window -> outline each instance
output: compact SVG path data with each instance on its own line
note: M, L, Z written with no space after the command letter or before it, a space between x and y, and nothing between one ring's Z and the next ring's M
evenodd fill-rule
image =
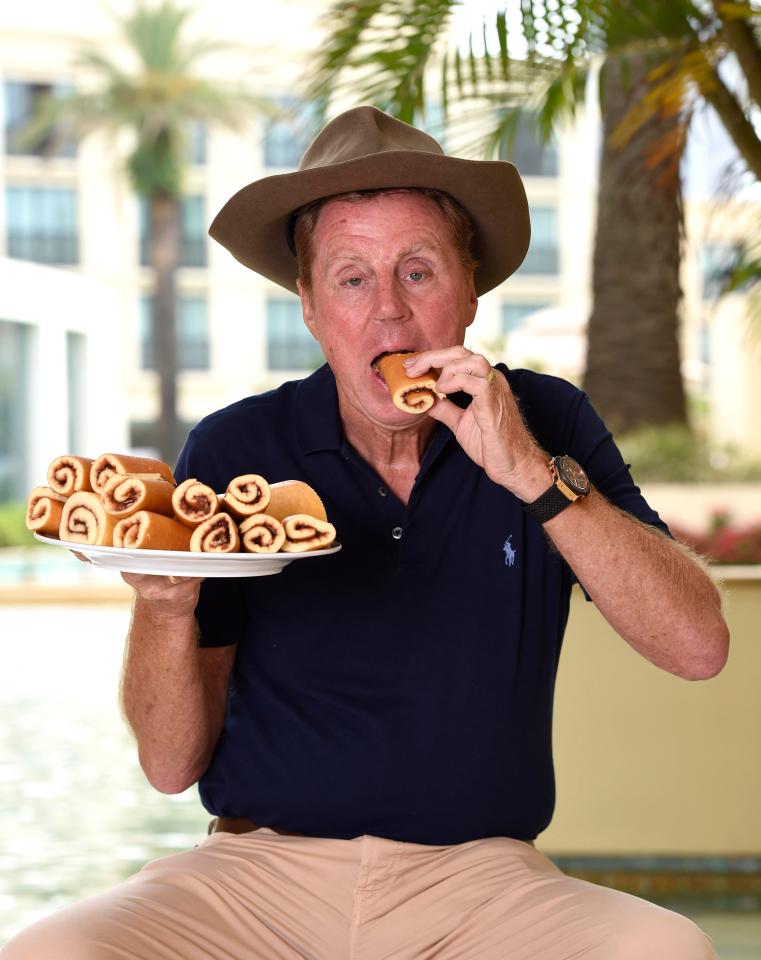
M554 177L558 176L558 154L556 145L551 139L544 144L535 127L532 115L523 113L517 122L512 139L507 134L499 148L499 159L508 160L517 166L522 176Z
M183 197L181 211L181 262L183 266L202 267L206 265L206 219L204 198L199 195Z
M520 328L528 317L533 313L551 306L550 302L503 302L501 306L501 328L503 334L509 334Z
M701 248L700 256L702 300L714 300L720 296L730 278L739 258L739 250L737 246L726 244L706 244Z
M186 156L187 162L193 165L205 165L207 162L207 146L208 134L207 127L202 121L192 121L189 126L187 133Z
M205 267L207 260L206 216L204 196L198 195L191 195L181 198L180 246L179 265L185 267ZM139 200L140 255L140 265L150 266L150 254L148 238L148 225L149 221L147 200L143 196Z
M530 210L532 233L530 246L525 260L519 269L518 274L535 274L553 275L559 273L557 209L553 207L535 207Z
M78 262L77 196L75 189L62 187L8 186L6 190L6 249L8 256L49 264L74 264Z
M68 425L67 434L69 450L77 451L85 449L85 441L83 433L83 428L86 417L86 340L84 334L67 331L66 336L67 392L67 411Z
M300 301L294 297L268 297L266 305L267 351L267 365L269 370L314 370L325 362L319 345L306 327L303 320Z
M318 126L315 105L301 102L291 96L275 99L274 105L279 112L276 118L268 119L265 124L264 141L264 163L266 167L287 168L297 167L305 151L318 132Z
M700 362L706 366L711 365L711 329L706 323L702 323L699 329L698 336L698 351Z
M31 376L29 350L31 332L27 326L0 320L0 502L8 500L23 500L29 495L25 487L27 472L27 451L30 440L27 400L27 386Z
M180 295L177 300L176 316L177 370L205 370L209 368L209 345L206 298L200 295ZM153 297L143 296L140 300L140 324L141 368L147 370L155 369L152 307Z
M74 137L62 126L56 127L32 143L26 144L19 142L19 134L37 111L40 105L47 97L66 94L72 89L66 84L34 83L13 81L7 81L4 88L5 98L5 119L6 153L10 155L76 157L77 147Z

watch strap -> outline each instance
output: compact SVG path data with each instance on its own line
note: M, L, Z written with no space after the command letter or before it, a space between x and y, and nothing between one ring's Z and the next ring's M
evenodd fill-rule
M554 484L550 487L533 502L524 504L525 511L541 524L546 523L575 501L570 499Z

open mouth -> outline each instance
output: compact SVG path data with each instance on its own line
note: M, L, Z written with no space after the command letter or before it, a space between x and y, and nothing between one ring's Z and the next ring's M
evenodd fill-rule
M415 352L413 349L407 348L404 348L381 352L373 359L370 364L375 373L380 376L379 362L385 357L394 354L409 354Z

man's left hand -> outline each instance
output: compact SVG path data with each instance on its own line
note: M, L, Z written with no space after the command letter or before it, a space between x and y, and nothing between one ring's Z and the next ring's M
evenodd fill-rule
M467 455L482 467L490 478L525 500L533 500L548 486L547 459L526 427L506 378L493 368L484 356L471 352L462 345L449 348L421 352L404 365L409 376L419 376L434 368L440 368L437 391L447 394L464 391L473 398L467 409L462 409L448 399L439 399L428 412L431 417L444 423L452 432Z

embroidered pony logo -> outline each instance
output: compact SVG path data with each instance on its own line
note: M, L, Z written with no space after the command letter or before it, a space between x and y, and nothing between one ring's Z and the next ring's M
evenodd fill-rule
M509 566L513 566L515 563L517 552L510 543L512 536L511 534L503 545L503 550L505 554L505 565Z

